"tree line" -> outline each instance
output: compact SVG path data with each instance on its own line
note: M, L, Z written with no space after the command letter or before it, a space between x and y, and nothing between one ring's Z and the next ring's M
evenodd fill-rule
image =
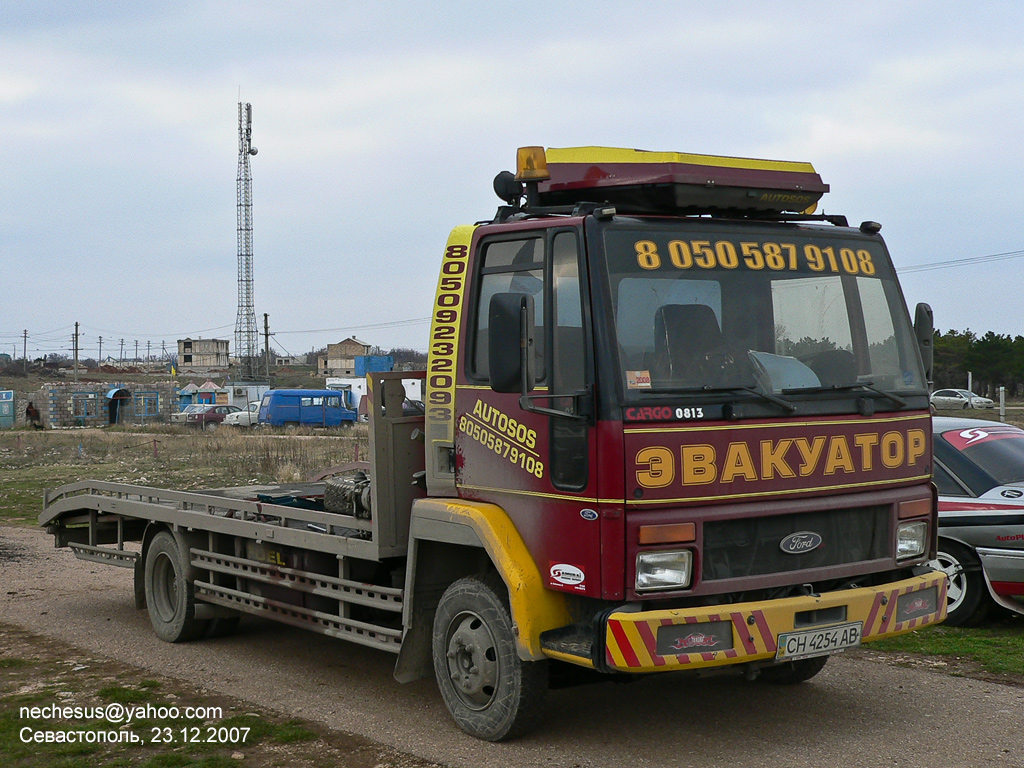
M1024 390L1024 336L1000 335L988 330L982 337L977 335L969 329L965 331L949 330L944 334L937 328L934 333L934 388L967 388L969 371L972 375L972 387L976 393L995 398L998 394L998 386L1005 386L1007 396L1020 395Z

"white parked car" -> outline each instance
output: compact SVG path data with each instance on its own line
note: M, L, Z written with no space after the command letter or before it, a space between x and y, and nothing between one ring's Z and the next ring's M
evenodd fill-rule
M976 624L983 620L992 603L1024 615L1024 430L1014 426L986 420L939 416L933 419L934 443L934 480L938 489L938 537L937 560L931 563L948 574L946 623L955 626Z
M246 409L227 414L222 423L226 426L251 428L258 422L258 415L260 404L260 400L249 402Z
M171 423L184 424L188 421L188 415L192 413L196 413L209 407L209 404L190 404L180 411L171 415L170 418Z
M996 405L993 400L983 397L964 389L942 389L934 392L931 396L931 403L937 410L964 409L973 408L977 409L984 408L992 408Z

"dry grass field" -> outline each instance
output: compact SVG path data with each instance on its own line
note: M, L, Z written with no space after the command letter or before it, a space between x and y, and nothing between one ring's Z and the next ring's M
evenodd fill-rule
M131 428L32 431L20 430L0 432L0 521L34 525L39 513L44 490L80 480L89 479L136 484L175 490L193 490L258 483L302 481L329 467L362 459L367 455L367 433L365 425L357 425L342 432L318 433L302 430L278 434L222 429L210 434L181 427L155 426L142 430Z

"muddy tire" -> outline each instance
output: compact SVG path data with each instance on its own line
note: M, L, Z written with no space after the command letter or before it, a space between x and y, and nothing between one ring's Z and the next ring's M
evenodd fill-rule
M788 685L797 684L809 680L819 673L828 661L828 656L808 658L784 663L762 669L758 679L767 683L779 685Z
M437 608L433 628L432 648L435 674L442 697L451 715L462 730L480 739L496 742L522 735L541 722L548 683L548 661L524 662L518 657L505 586L499 579L473 576L456 581L444 593Z
M188 568L178 542L170 531L158 532L153 538L145 555L144 582L147 608L153 628L159 638L167 642L182 642L195 639L203 635L208 627L208 621L195 619L195 598L193 582L187 578Z

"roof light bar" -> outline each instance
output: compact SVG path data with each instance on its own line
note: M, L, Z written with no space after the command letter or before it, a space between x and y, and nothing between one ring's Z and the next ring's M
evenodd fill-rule
M810 213L828 189L810 163L767 160L602 147L549 148L525 147L519 149L516 178L536 188L535 203L546 206L569 205L580 202L613 203L620 212L674 213Z

